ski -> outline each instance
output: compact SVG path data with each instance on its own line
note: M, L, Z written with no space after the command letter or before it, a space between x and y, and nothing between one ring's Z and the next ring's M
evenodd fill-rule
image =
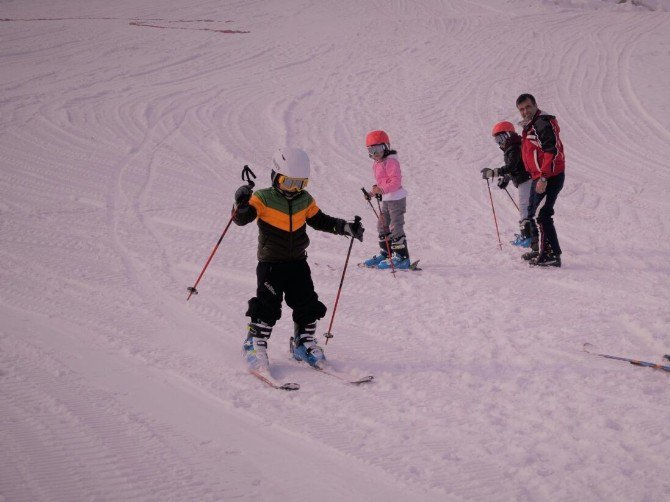
M417 261L413 261L410 265L409 268L405 269L395 268L395 271L419 271L423 270L418 266L418 264L420 260L415 260ZM387 270L391 270L390 268L384 269L379 269L379 267L375 265L374 266L370 266L366 265L363 263L359 263L357 267L369 269Z
M291 391L300 389L300 385L297 383L282 383L275 380L272 376L267 373L261 371L255 370L249 370L249 373L257 378L267 385L275 389Z
M583 346L583 350L587 353L592 355L610 359L618 360L627 362L634 365L652 368L653 369L659 369L665 371L670 372L670 365L666 365L658 364L646 361L643 361L625 357L622 357L599 353L592 351L593 345L589 343L585 343ZM665 354L664 358L670 360L669 356Z
M364 376L358 378L354 377L353 378L349 375L339 372L326 363L326 364L320 367L311 366L307 362L294 359L293 354L289 354L290 359L299 365L305 367L307 367L322 374L335 378L347 384L354 385L358 385L371 382L374 380L374 376L370 375Z

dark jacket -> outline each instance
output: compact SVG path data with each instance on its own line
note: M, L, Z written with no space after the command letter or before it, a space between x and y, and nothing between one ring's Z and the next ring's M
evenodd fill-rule
M530 179L530 175L526 170L522 159L521 138L518 134L514 133L509 139L505 145L504 152L504 159L505 165L499 169L498 174L502 176L508 175L515 187L517 187L522 183Z
M328 216L320 210L312 196L306 191L302 191L292 199L286 199L278 189L272 187L259 190L254 193L248 203L239 204L233 220L238 225L245 225L258 218L259 235L258 240L258 260L262 262L280 262L302 260L307 258L306 250L310 242L306 230L306 224L317 230L344 235L345 220Z
M555 116L547 114L539 109L533 119L524 127L522 135L522 155L525 167L533 179L543 177L548 178L564 172L565 166L565 159L563 145L560 139L560 128Z

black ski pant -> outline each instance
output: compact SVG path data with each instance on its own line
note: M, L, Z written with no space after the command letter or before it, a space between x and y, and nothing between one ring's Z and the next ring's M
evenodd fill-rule
M311 276L311 271L306 259L296 261L278 262L259 262L256 269L257 281L257 287L256 296L248 301L249 307L245 315L251 317L252 322L263 321L272 327L280 319L283 298L285 297L286 303L293 311L293 321L300 326L304 326L325 316L327 309L325 305L319 301Z
M545 192L541 194L536 193L535 188L537 180L534 180L532 189L533 197L533 201L532 214L537 213L536 220L540 235L539 241L540 245L540 254L545 252L548 244L555 255L559 255L562 253L553 220L554 208L558 195L562 189L564 184L565 174L561 173L553 177L547 178L547 186Z

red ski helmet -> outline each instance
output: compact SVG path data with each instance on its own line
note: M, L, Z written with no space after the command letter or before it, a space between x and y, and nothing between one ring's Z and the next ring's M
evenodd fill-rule
M380 144L384 144L388 146L390 145L390 140L388 135L385 131L381 130L375 130L368 133L366 137L366 147L371 147L369 146Z
M496 136L496 135L504 132L515 133L516 131L514 125L510 122L506 121L502 121L497 123L493 126L492 132L492 136Z

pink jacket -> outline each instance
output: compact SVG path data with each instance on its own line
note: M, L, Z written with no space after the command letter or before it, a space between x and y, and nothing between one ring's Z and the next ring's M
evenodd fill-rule
M407 196L407 192L402 188L402 175L400 165L396 155L392 154L378 162L374 162L372 167L377 186L383 191L383 200L398 200Z

